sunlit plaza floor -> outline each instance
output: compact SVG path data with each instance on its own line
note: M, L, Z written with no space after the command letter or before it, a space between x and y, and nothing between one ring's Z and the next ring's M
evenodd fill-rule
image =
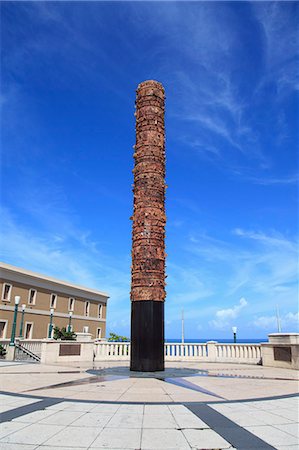
M65 366L0 362L0 411L1 415L0 450L53 449L149 449L224 449L228 448L247 449L298 449L298 372L294 370L270 368L255 365L208 363L168 363L164 372L149 374L130 373L127 362L99 363L93 368L73 363Z

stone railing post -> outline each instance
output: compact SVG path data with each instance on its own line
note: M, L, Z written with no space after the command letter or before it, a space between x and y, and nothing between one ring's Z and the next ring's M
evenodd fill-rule
M215 341L209 341L208 340L207 345L208 361L213 362L215 362L217 358L217 353L216 346L217 342Z
M8 361L14 361L15 357L15 351L16 347L14 346L7 346L6 349L6 354L5 359Z

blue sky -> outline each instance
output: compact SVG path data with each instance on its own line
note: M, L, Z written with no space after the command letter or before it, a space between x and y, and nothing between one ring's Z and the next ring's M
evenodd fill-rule
M180 337L180 309L184 308L186 338L231 338L231 325L237 325L239 337L263 337L276 330L275 307L279 306L284 331L296 331L297 307L297 192L298 170L297 160L298 124L298 3L286 2L83 2L2 2L2 198L1 261L109 292L108 330L128 335L130 316L130 269L133 163L135 90L139 82L153 78L163 83L166 91L167 173L167 271L166 338Z

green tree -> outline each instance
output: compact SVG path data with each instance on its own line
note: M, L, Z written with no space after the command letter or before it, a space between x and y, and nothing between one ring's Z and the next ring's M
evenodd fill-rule
M118 335L114 333L110 333L109 336L108 341L115 342L128 342L129 340L130 339L124 336Z

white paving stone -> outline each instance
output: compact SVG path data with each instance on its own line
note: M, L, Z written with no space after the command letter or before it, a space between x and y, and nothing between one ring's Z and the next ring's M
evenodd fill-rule
M285 408L278 409L275 411L275 415L279 415L280 416L292 420L290 421L298 422L299 417L299 413L297 408L293 408L293 407L289 409L283 409Z
M40 401L40 399L22 398L15 398L15 400L14 401L9 403L12 407L12 409L18 408L19 407L36 403Z
M266 424L272 425L277 424L282 424L291 423L291 420L282 416L279 416L268 411L260 410L258 412L257 410L254 414L258 419L262 421Z
M105 428L99 435L96 440L92 443L91 448L111 448L131 449L140 449L141 429L135 429L119 428L117 432L114 428Z
M175 420L179 428L185 429L190 428L198 429L209 428L209 426L203 421L194 414L188 415L190 414L178 414L176 415L175 416Z
M247 404L253 408L258 409L267 410L271 410L276 407L277 407L277 402L280 402L280 400L276 400L274 401L272 400L264 401L260 400L262 401L248 402Z
M64 428L63 426L53 425L42 425L38 423L30 425L4 437L0 441L0 446L4 442L12 443L29 444L42 444L52 436L56 434ZM16 422L15 421L15 425L21 424Z
M24 423L16 423L11 421L9 422L4 422L0 424L0 438L2 438L10 434L15 432L28 426L28 424Z
M280 430L292 435L293 436L297 437L298 440L299 438L299 424L297 423L291 423L289 424L275 425L275 428L281 429Z
M143 428L160 429L160 428L169 429L173 429L177 428L177 424L173 416L167 414L163 415L161 414L157 415L151 414L145 414L144 417L143 424Z
M177 449L181 450L190 449L190 447L187 442L183 434L180 430L172 429L143 429L142 436L141 449L151 449L155 450L162 449L164 450Z
M0 402L2 402L11 399L9 398L13 398L15 397L4 394L0 394Z
M145 405L144 409L144 413L145 415L150 414L159 414L157 415L171 414L171 413L167 405Z
M65 409L65 410L80 411L90 411L95 408L95 404L94 403L84 402L69 402Z
M273 446L283 445L287 443L289 445L298 445L298 440L293 436L285 432L273 427L269 425L264 426L250 427L245 427L248 431L257 436L266 442Z
M209 429L197 430L192 429L188 430L183 430L183 434L184 434L188 442L192 448L201 449L223 449L230 448L232 445L225 440L213 430Z
M19 422L30 423L34 423L44 419L56 413L52 410L39 410L31 413L26 414L17 418L13 419L13 422Z
M3 450L33 450L38 448L38 446L34 445L25 444L7 443L1 442L0 445L0 449ZM42 448L43 450L45 449L43 448ZM51 449L53 450L53 448Z
M0 394L0 403L10 404L19 402L22 403L29 404L34 403L41 400L42 399L37 398L31 399L33 398L28 398L24 397L14 396L2 394Z
M168 405L169 410L171 411L174 416L177 414L193 414L189 409L182 405Z
M70 406L70 402L61 402L57 403L47 407L46 409L49 410L55 410L53 411L59 410L63 410L69 407ZM73 402L72 404L74 404Z
M141 415L133 414L121 414L117 412L106 425L107 428L126 428L130 429L134 428L138 428L140 429L142 425L142 420L143 416L140 414Z
M105 414L88 412L79 417L78 419L71 423L71 426L74 427L78 426L81 427L97 427L102 428L108 423L111 418L113 414Z
M44 446L35 447L35 449L42 450L70 450L70 447L63 447L59 445L60 446L52 446L42 445ZM71 447L71 450L88 450L89 447L73 447L75 446Z
M143 414L144 410L144 405L120 405L118 412L122 414Z
M298 445L288 445L284 446L277 446L276 449L279 450L298 450Z
M103 404L98 404L91 409L90 412L95 413L101 413L105 414L110 413L115 413L120 407L120 405L118 404L107 404L101 403Z
M62 425L66 425L65 426L69 425L84 414L84 412L82 411L73 411L69 410L65 409L67 410L59 411L43 419L38 423L43 424Z
M101 432L101 428L90 428L86 429L86 427L67 427L58 433L46 442L46 445L50 446L63 447L69 447L74 448L72 447L84 448L89 447L99 434Z
M261 419L258 413L245 413L245 412L240 414L240 412L233 412L229 413L223 414L224 415L232 421L241 426L254 426L265 425L266 423L262 420Z

